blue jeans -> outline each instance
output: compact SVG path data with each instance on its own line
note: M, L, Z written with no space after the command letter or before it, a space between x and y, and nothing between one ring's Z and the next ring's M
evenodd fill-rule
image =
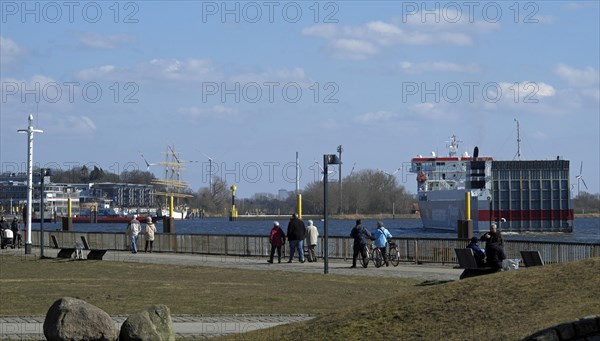
M138 236L137 235L135 236L131 236L131 252L133 253L137 253L137 240Z
M304 262L304 240L291 240L289 241L290 249L290 255L289 260L291 261L293 260L296 249L298 250L299 258L301 262Z

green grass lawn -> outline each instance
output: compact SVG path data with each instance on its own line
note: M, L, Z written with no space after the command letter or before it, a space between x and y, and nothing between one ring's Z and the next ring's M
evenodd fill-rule
M318 316L313 320L230 337L237 340L362 340L366 339L387 340L518 340L539 330L564 322L591 315L600 315L598 288L600 281L600 258L500 273L434 285L420 285L423 281L359 276L349 276L224 269L99 261L45 260L2 255L0 261L0 316L44 315L54 300L64 296L80 298L99 307L112 315L129 314L157 303L167 304L173 314L216 315L243 314L308 314Z
M0 316L16 316L45 315L51 304L60 297L68 296L82 299L101 308L112 315L128 314L158 303L168 305L172 314L217 315L240 314L306 314L317 315L330 313L354 305L357 296L366 302L376 301L406 290L415 290L415 280L401 280L384 278L343 276L284 272L280 271L257 271L189 266L180 266L139 263L125 263L101 261L83 261L48 259L39 260L32 257L19 257L2 255L0 259Z

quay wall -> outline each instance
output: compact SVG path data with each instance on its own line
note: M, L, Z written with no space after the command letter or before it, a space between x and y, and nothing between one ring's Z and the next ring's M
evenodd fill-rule
M268 256L270 249L268 236L230 235L168 234L155 234L153 252L185 253L236 256ZM515 241L505 240L504 248L508 258L515 259L521 258L520 251L539 251L545 264L568 262L595 257L600 257L600 244L565 242L527 241ZM429 263L458 264L455 254L454 249L467 247L469 240L463 239L404 238L394 238L393 241L399 246L401 262L417 263ZM44 247L53 248L51 236L55 236L60 247L81 247L81 236L85 236L91 249L129 250L129 240L125 233L50 231L44 231ZM352 259L353 240L345 237L329 237L329 258ZM32 238L34 246L39 246L40 236L40 231L32 231ZM321 236L316 250L319 257L323 257L323 239ZM141 234L137 241L138 249L143 251L145 241Z

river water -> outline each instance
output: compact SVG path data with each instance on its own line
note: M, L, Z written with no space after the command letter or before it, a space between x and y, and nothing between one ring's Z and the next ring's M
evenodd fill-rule
M218 234L241 235L268 235L272 226L272 220L249 220L229 221L225 218L209 218L205 219L194 219L175 221L175 230L177 234ZM551 241L596 243L600 245L600 218L575 218L574 223L573 233L538 233L504 234L505 238L511 240ZM420 219L383 219L382 221L394 237L409 238L456 238L456 232L424 229ZM73 231L78 232L126 232L126 224L112 224L73 224ZM328 220L329 236L348 236L354 224L354 220ZM61 223L44 223L45 231L61 230ZM376 220L363 219L362 224L370 230L374 230L376 226ZM323 236L323 221L314 221L320 233ZM280 223L285 232L287 225L287 220L281 220ZM162 233L162 223L157 223L157 232ZM33 224L33 230L39 230L39 224Z

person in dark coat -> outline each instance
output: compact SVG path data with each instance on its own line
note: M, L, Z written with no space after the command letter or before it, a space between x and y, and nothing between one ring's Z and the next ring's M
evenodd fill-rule
M11 229L13 233L13 245L19 247L20 247L21 243L21 238L19 228L19 222L17 217L15 216L11 224Z
M486 254L486 265L498 271L502 270L502 262L506 257L503 247L503 241L501 237L498 233L490 233L490 236L486 244L485 250Z
M473 237L472 236L471 241L467 247L473 250L473 253L478 266L479 267L485 267L485 259L486 255L485 250L480 248L478 244L479 240L477 237Z
M273 225L274 225L271 231L269 239L271 246L270 259L266 261L273 264L273 261L275 250L277 251L278 259L278 263L281 263L281 251L282 247L285 243L286 235L280 227L279 222L274 221Z
M290 250L290 256L288 262L289 263L293 262L294 255L296 248L298 251L300 263L305 263L304 250L304 241L306 232L306 228L304 222L299 218L297 213L294 213L288 224L287 233L287 238L289 242Z
M374 239L370 232L362 226L360 219L357 219L355 227L351 230L350 237L354 238L353 253L353 263L351 268L356 268L356 264L359 252L363 259L367 258L366 245L367 247L367 240L374 240Z
M485 242L487 243L491 237L492 234L497 233L497 225L496 223L492 223L490 226L490 228L489 232L484 233L479 239L483 242Z

